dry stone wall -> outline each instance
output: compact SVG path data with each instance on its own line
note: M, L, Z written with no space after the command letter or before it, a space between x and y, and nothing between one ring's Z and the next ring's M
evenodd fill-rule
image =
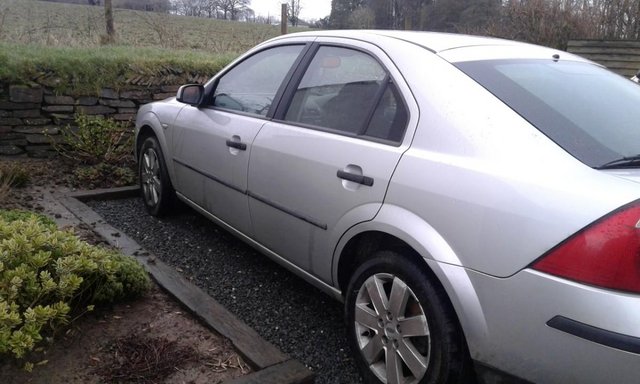
M180 86L174 85L162 85L151 88L137 88L118 90L105 88L100 91L99 95L75 96L54 94L52 90L42 86L0 85L0 156L52 157L56 155L51 142L61 140L60 127L73 125L75 113L111 118L117 121L134 123L137 111L140 106L149 102L174 96Z

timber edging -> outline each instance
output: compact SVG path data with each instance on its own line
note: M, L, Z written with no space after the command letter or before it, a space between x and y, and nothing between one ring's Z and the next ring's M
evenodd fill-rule
M113 227L83 202L90 200L104 200L136 196L140 193L138 187L125 187L90 191L79 191L57 199L62 205L81 221L88 225L111 245L117 247L124 254L136 258L159 285L208 326L230 340L237 350L254 370L252 373L226 382L228 384L306 384L313 383L315 374L298 361L281 352L278 348L258 335L257 332L240 320L204 291L187 280L174 269L156 258L124 233Z

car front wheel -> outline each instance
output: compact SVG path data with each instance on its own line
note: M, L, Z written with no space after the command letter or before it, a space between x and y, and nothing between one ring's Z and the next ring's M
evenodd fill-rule
M382 251L375 254L373 258L361 265L354 274L350 282L345 302L349 342L355 354L357 363L367 383L468 383L470 362L464 340L451 306L441 287L432 283L433 277L397 253L390 251Z
M160 216L167 214L172 206L175 194L169 178L168 173L160 145L155 137L151 136L146 138L141 147L139 158L139 177L142 194L146 209L151 215Z

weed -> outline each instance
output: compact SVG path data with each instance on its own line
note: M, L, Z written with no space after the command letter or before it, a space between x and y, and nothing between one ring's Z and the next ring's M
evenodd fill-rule
M96 165L102 163L114 165L132 163L133 139L132 129L128 128L126 123L122 123L100 116L90 116L79 113L75 117L75 127L68 126L60 130L63 139L62 143L53 142L54 147L59 154L80 164Z
M99 164L79 167L74 170L71 176L70 182L73 186L85 189L89 189L126 186L135 184L136 178L136 174L132 168L128 166L121 166L103 163Z
M26 169L18 163L9 164L5 163L0 165L0 185L5 185L10 188L22 188L26 186L30 180L30 177Z

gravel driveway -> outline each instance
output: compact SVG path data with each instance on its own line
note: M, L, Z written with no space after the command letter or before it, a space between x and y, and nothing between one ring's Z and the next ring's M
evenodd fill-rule
M126 233L163 261L174 266L228 309L254 329L265 339L278 346L282 351L305 364L317 373L316 383L354 383L361 382L347 345L342 305L260 254L208 220L186 207L182 208L173 216L161 219L153 218L146 213L141 198L89 202L88 204L110 224Z

